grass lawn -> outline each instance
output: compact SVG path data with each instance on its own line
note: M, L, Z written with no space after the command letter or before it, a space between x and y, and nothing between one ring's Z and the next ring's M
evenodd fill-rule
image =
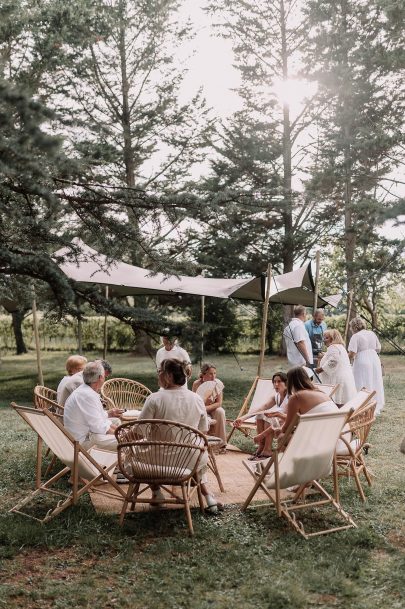
M186 521L181 511L159 514L144 514L128 519L121 530L115 516L96 515L87 497L80 504L44 526L6 511L34 485L35 436L8 406L10 400L29 404L36 379L35 361L32 353L21 357L3 356L0 368L0 507L0 608L62 608L76 606L81 608L182 609L231 608L236 609L339 608L346 609L401 608L405 606L405 496L404 473L405 457L398 450L401 437L405 432L405 364L403 356L384 357L385 371L386 407L372 429L368 462L376 477L372 487L366 489L367 503L361 504L352 481L343 480L341 487L342 504L358 524L359 528L306 541L292 531L267 507L254 508L243 514L237 507L230 507L217 517L206 517L194 512L195 538L188 537ZM236 414L256 372L257 356L241 357L242 371L231 356L212 358L225 385L225 406L228 415ZM115 375L136 378L154 390L157 384L152 360L119 354L110 356ZM45 384L54 388L62 375L66 353L44 353ZM285 361L270 357L266 362L266 374L285 368Z

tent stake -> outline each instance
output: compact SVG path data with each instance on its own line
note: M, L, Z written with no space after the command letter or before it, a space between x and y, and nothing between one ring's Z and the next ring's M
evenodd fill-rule
M258 377L261 377L264 359L264 355L266 338L266 334L268 313L268 308L270 295L271 273L271 266L269 263L267 271L267 279L266 288L265 301L263 307L263 313L261 334L260 345L260 353L258 369Z

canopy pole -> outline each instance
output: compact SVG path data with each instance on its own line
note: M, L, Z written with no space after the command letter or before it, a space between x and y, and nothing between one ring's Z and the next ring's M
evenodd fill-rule
M107 313L104 317L103 339L103 360L106 360L107 354L108 332L108 318ZM108 299L109 295L109 290L108 286L105 286L105 298Z
M81 315L80 302L80 298L78 298L77 301L78 323L77 321L78 342L77 350L79 355L82 355L82 324Z
M204 360L204 335L205 313L205 296L201 296L201 335L200 356L200 367L201 367Z
M349 326L351 316L353 297L353 290L348 291L347 300L348 304L347 309L347 314L345 326L344 336L344 340L346 347L348 341L347 341Z
M314 313L317 308L318 304L319 286L320 263L320 251L319 249L316 253L315 264L316 266L315 277L314 298L313 311Z
M38 381L39 385L43 386L44 382L41 359L41 353L39 333L39 328L37 312L35 294L32 302L33 324L34 334L36 350L37 370L38 374Z
M262 373L264 358L266 335L268 312L268 308L270 295L271 273L271 264L269 264L267 271L267 280L266 287L265 300L263 308L263 313L261 334L260 345L260 355L259 360L258 371L257 375L261 378Z

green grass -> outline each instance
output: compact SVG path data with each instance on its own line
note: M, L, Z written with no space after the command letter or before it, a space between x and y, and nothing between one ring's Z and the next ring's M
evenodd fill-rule
M405 602L404 456L399 453L398 446L404 431L405 380L403 358L385 357L387 407L373 428L370 439L372 447L367 459L376 476L373 487L366 489L367 503L361 504L351 481L343 481L341 491L343 505L358 524L358 529L306 541L290 530L265 506L242 513L236 508L228 508L216 519L193 514L195 538L188 538L185 518L181 512L139 515L128 519L121 530L116 516L97 516L87 498L45 526L6 512L34 484L35 436L8 407L10 400L30 403L36 372L33 355L20 357L4 357L0 371L1 386L0 407L0 506L0 606L13 608L118 607L137 609L189 609L228 608L245 609L326 608L333 607L349 609L401 608ZM235 413L255 374L257 362L256 356L242 357L242 372L231 357L215 357L219 375L225 384L225 407L229 415ZM156 384L153 361L120 354L111 356L115 376L135 377L154 389ZM63 371L65 353L44 354L45 384L55 387ZM272 358L266 361L266 374L285 367L283 360Z

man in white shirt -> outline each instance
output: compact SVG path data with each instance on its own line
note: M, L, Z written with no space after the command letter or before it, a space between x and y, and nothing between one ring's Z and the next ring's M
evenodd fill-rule
M187 377L189 378L191 375L191 363L190 358L186 350L181 347L177 344L177 339L172 336L166 334L162 336L162 340L163 346L157 351L156 356L156 363L157 371L159 372L163 361L169 359L175 359L180 361L186 365L187 369Z
M114 434L118 421L112 421L111 417L118 417L123 411L119 409L113 409L107 412L103 408L99 394L105 379L104 370L100 360L87 363L83 371L83 382L66 400L64 411L64 425L68 432L86 449L95 446L109 450L116 450L117 442Z
M65 364L66 370L68 374L62 378L57 388L57 402L62 405L63 405L66 400L68 396L64 397L64 389L66 385L71 379L71 377L82 371L87 362L87 358L80 355L73 355L68 357Z
M287 351L287 357L290 367L306 365L307 366L312 367L313 362L312 347L309 335L305 327L306 313L306 308L301 305L296 305L294 308L294 316L283 331L283 336L285 340Z
M65 406L66 401L71 394L84 382L83 377L83 368L78 372L67 378L61 389L60 395L58 401L61 406ZM103 360L97 360L103 366L105 378L112 374L112 370L111 365L107 362Z

